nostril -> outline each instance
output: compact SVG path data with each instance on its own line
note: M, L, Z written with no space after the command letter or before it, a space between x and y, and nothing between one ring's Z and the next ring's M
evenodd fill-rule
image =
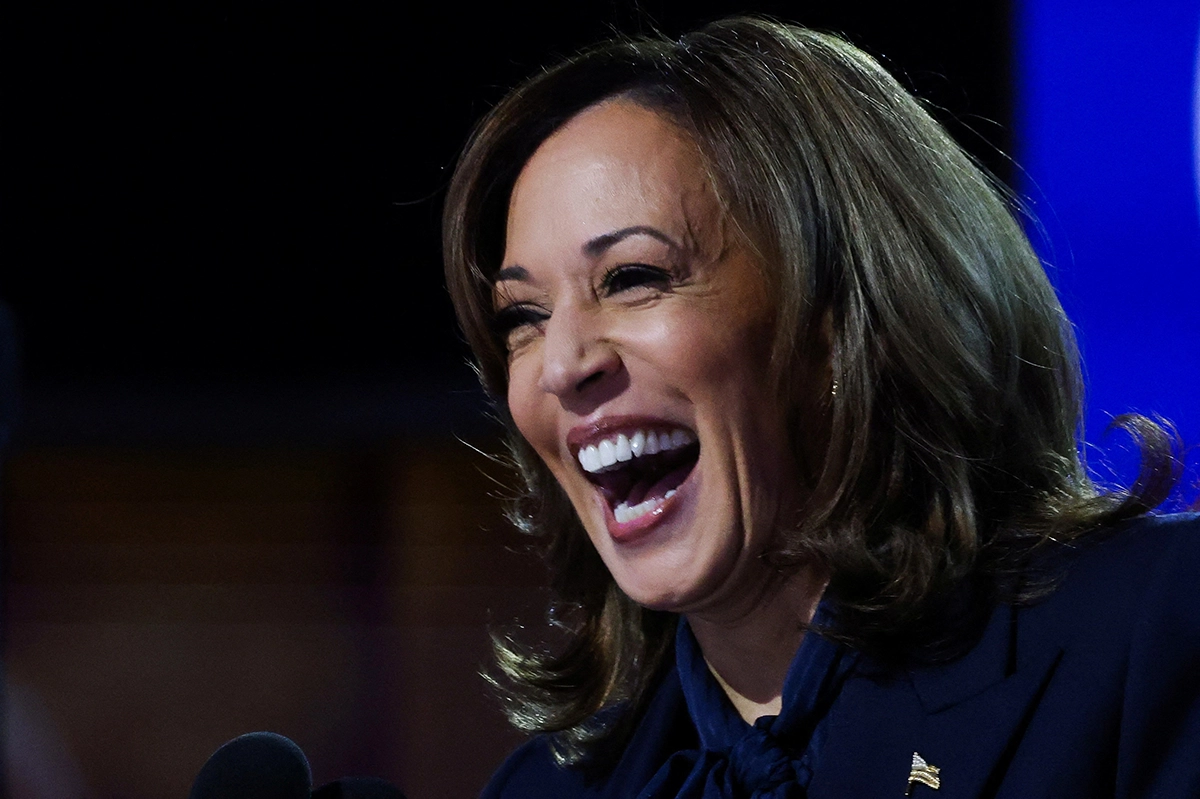
M580 354L568 360L564 358L548 360L544 366L540 383L542 389L550 393L561 396L576 395L588 392L604 382L605 376L616 371L620 363L597 352Z
M603 371L597 370L586 376L576 384L576 391L583 392L602 379L603 375Z

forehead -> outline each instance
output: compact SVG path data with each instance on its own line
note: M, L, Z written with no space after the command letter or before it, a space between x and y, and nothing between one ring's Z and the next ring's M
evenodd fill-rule
M505 262L526 257L525 251L534 246L578 244L621 229L641 225L655 226L679 241L713 233L720 220L719 207L704 160L691 135L665 116L628 100L615 99L587 108L566 123L540 146L519 174L509 201Z

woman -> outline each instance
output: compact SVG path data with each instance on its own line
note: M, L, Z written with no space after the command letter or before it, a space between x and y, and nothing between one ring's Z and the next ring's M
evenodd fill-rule
M917 103L870 58L836 38L774 23L734 18L673 41L607 43L526 82L486 117L462 157L448 197L444 236L448 283L483 379L511 432L512 454L527 487L512 517L539 540L551 569L561 646L550 653L498 640L499 677L515 725L540 735L512 756L485 791L485 797L1004 796L1185 796L1200 791L1200 679L1200 623L1189 599L1200 560L1195 518L1141 519L1172 487L1170 439L1147 419L1125 423L1145 440L1143 478L1128 494L1099 495L1078 460L1079 378L1071 331L1039 263L995 187Z

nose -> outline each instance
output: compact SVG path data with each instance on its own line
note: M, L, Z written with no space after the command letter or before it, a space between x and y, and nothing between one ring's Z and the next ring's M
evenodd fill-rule
M543 344L543 364L539 383L542 390L555 395L566 401L579 397L595 387L607 382L606 378L617 373L622 366L617 350L605 335L599 310L558 307L545 324Z

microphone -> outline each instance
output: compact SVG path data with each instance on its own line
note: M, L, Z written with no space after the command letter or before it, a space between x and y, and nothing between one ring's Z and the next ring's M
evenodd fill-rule
M189 799L310 799L312 777L309 762L299 747L286 737L271 732L255 732L242 735L221 746L208 760L197 775L189 794Z
M242 735L221 746L202 767L191 788L188 799L405 799L405 795L394 786L382 779L358 777L340 779L312 791L312 774L308 760L298 745L284 736L269 732L255 732Z

